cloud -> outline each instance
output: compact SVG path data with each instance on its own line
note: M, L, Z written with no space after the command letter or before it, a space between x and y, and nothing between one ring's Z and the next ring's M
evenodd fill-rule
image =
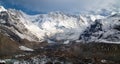
M118 2L120 2L119 0L2 0L3 2L7 2L11 4L12 5L20 6L25 8L26 9L33 11L40 12L46 12L57 11L70 12L74 12L89 11L95 11L101 9L111 9L115 7L113 6L117 6L119 8L120 6Z

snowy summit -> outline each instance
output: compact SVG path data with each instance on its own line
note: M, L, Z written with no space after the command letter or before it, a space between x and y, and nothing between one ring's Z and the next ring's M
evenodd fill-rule
M8 11L2 6L0 6L0 12L4 11Z

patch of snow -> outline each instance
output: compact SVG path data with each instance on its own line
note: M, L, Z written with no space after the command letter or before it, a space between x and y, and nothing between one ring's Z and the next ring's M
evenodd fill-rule
M54 44L57 43L53 41L48 39L47 42L50 44Z
M20 64L20 62L19 61L15 61L14 64ZM25 64L26 64L26 63L25 62Z
M107 60L103 60L105 59L101 60L102 63L107 63Z
M106 43L108 43L119 44L120 44L120 42L116 42L104 40L103 39L101 39L97 41L101 42Z
M66 42L65 40L63 44L69 44L70 42L68 39Z
M82 40L77 40L74 42L80 43L81 41Z
M7 63L3 60L0 60L0 63Z
M45 47L40 47L42 49Z
M91 20L94 21L97 19L104 19L106 17L99 15L90 15Z
M15 56L16 58L26 56L24 55L20 54Z
M20 48L19 46L20 50L27 51L34 51L34 50L24 46L20 46Z

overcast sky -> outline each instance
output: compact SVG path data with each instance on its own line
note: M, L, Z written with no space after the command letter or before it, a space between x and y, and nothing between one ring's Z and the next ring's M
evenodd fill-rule
M0 0L1 5L3 5L7 8L13 8L17 9L22 10L27 13L30 14L43 13L47 13L55 11L59 11L73 13L81 13L87 11L94 11L102 9L112 9L117 7L118 9L120 6L120 0Z

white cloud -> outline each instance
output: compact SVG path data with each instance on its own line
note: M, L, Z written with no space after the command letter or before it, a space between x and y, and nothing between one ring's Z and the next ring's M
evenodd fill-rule
M86 10L88 11L101 9L105 8L110 9L114 7L112 6L117 6L119 9L120 6L118 2L120 2L119 0L7 0L10 2L14 5L18 5L23 6L23 7L33 11L35 11L42 12L40 11L44 12L57 11L61 10L60 11L74 12L78 12Z

